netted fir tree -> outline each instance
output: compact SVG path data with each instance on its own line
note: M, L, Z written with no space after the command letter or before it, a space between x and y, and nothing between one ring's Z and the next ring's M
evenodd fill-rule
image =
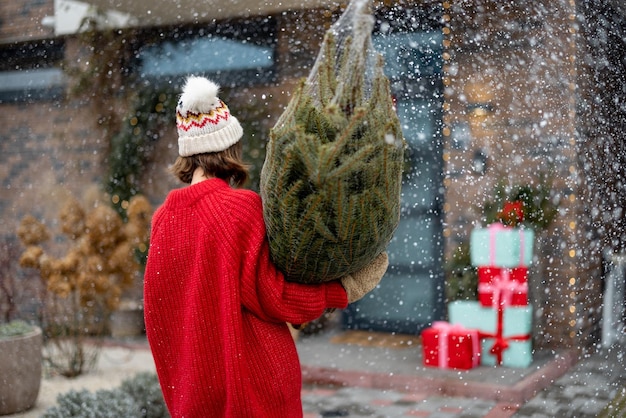
M383 73L383 58L372 49L371 36L374 20L369 11L369 1L350 2L341 18L325 33L323 44L309 77L301 82L285 110L271 131L266 157L261 176L261 192L272 260L289 280L307 283L316 283L336 279L363 268L386 248L399 222L401 183L405 143L390 91L389 81Z

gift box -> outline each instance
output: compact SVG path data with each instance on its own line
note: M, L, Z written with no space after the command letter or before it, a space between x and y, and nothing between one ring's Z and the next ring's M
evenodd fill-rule
M485 228L476 228L471 232L470 239L470 256L472 265L477 266L516 267L530 265L532 258L534 232L530 229L514 228L506 227L499 223L494 223Z
M497 308L499 304L506 306L524 306L528 305L528 269L524 267L511 268L489 267L482 266L477 268L478 278L478 299L481 305L485 307L492 307Z
M482 365L499 365L523 368L529 367L532 362L532 341L531 337L532 321L532 306L489 308L481 306L478 301L456 301L448 304L449 323L461 325L467 328L478 329L481 340L481 350L480 361Z
M422 331L423 365L442 368L459 369L467 370L477 366L480 361L480 343L478 331L474 329L468 329L460 325L452 325L449 323L441 321L435 321L431 327Z

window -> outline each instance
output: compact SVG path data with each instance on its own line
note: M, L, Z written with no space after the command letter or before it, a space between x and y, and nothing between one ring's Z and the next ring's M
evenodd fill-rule
M275 72L275 62L276 46L274 33L275 23L270 17L236 23L221 24L209 28L177 29L159 34L159 41L150 43L137 51L137 57L140 77L145 80L161 82L179 78L190 74L203 75L213 79L222 85L246 85L272 82Z
M58 99L64 94L66 83L65 75L60 67L64 52L64 45L62 41L56 40L50 40L40 42L11 45L0 48L0 103Z

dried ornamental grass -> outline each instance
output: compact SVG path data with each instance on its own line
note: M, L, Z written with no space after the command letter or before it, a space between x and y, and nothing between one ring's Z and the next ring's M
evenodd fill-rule
M135 196L129 203L130 212L128 222L124 223L118 213L111 207L100 204L88 212L74 199L70 199L59 213L61 231L70 239L71 245L65 256L57 258L48 255L39 244L49 239L50 234L45 226L30 215L23 218L18 230L18 235L26 247L20 259L20 264L24 267L35 268L39 270L49 292L61 298L66 298L76 291L81 305L86 306L99 299L110 309L115 309L119 302L122 291L132 285L134 277L140 266L135 256L136 248L146 249L149 238L149 226L152 209L146 198L142 196Z
M40 222L31 215L26 215L23 219L17 231L18 236L24 245L30 246L39 244L49 239L49 233L45 225Z

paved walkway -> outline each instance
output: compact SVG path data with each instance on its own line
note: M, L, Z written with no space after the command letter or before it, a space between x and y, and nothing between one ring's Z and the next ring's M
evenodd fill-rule
M402 343L402 336L388 338L377 334L352 342L340 331L332 331L315 336L300 338L298 344L303 370L303 406L306 418L343 417L362 417L497 418L514 417L533 418L562 417L583 418L596 417L626 386L626 354L620 345L598 352L579 361L573 352L566 351L545 353L536 353L534 363L528 369L515 369L502 367L480 367L467 371L442 370L421 365L421 348L418 342L409 339ZM74 389L96 390L117 387L122 381L140 371L154 371L154 364L145 339L124 342L116 341L108 343L102 351L97 369L78 378L69 380L58 376L44 378L36 408L10 418L38 418L48 408L54 405L58 394ZM614 411L605 417L625 417L626 413Z
M477 398L452 397L429 395L422 393L406 393L390 390L371 389L355 387L343 388L338 389L313 387L305 385L303 392L303 406L306 418L327 417L460 417L468 418L475 417L502 417L509 416L515 411L508 405Z
M626 353L623 346L619 344L582 359L553 384L526 403L516 412L515 417L547 418L558 417L586 418L597 417L602 410L617 396L623 393L626 388ZM608 410L606 417L626 417L626 410Z
M307 418L328 417L422 417L497 418L514 417L547 418L561 417L584 418L597 417L626 386L626 354L620 344L579 360L573 351L541 352L535 354L533 364L527 369L482 366L468 371L441 370L422 366L421 348L404 345L396 348L333 343L338 334L331 334L301 338L298 344L304 375L303 405ZM614 411L606 417L626 417L625 411Z

